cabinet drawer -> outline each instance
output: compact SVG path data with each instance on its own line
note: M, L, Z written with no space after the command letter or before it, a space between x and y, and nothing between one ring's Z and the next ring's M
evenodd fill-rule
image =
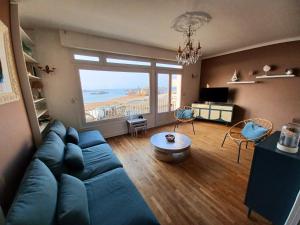
M233 109L233 107L232 106L228 106L216 105L211 105L211 109L225 110L232 111Z
M207 104L192 104L192 107L197 108L203 108L208 109L209 107L209 105Z

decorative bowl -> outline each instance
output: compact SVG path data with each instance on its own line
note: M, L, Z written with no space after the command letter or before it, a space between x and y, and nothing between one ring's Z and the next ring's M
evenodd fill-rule
M175 136L171 134L166 134L168 135L165 135L167 141L170 142L175 142Z

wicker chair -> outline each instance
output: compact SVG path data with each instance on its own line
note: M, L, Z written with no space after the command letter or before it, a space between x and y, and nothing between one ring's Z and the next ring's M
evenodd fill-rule
M239 163L241 147L242 143L246 143L246 148L248 148L248 143L251 142L255 144L261 141L271 134L273 127L273 125L271 121L265 119L259 118L252 118L254 119L249 119L241 121L233 125L227 132L224 137L221 147L223 147L225 141L227 137L228 137L238 145L238 155L237 162ZM267 129L267 132L261 136L255 139L248 139L244 137L241 133L242 128L244 127L247 122L253 122Z
M195 118L193 116L190 118L186 119L182 118L178 118L177 116L177 112L181 110L193 110L192 107L188 106L184 106L184 107L176 109L174 113L174 116L176 120L174 129L174 133L177 127L178 128L180 123L191 123L192 125L194 135L195 135L195 131L193 121L194 123Z

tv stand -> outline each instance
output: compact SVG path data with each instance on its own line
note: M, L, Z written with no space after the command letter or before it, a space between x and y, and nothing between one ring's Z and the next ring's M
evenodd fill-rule
M209 103L194 103L193 102L192 107L194 111L194 117L198 119L202 119L220 122L227 123L231 123L232 121L234 108L234 104L226 103L215 103L211 102Z

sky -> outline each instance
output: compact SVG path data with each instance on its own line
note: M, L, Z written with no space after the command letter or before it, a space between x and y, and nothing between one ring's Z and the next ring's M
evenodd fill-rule
M81 85L83 90L109 89L124 89L145 88L149 88L149 82L150 84L149 78L150 78L148 73L125 72L105 71L87 70L79 69L80 75Z

